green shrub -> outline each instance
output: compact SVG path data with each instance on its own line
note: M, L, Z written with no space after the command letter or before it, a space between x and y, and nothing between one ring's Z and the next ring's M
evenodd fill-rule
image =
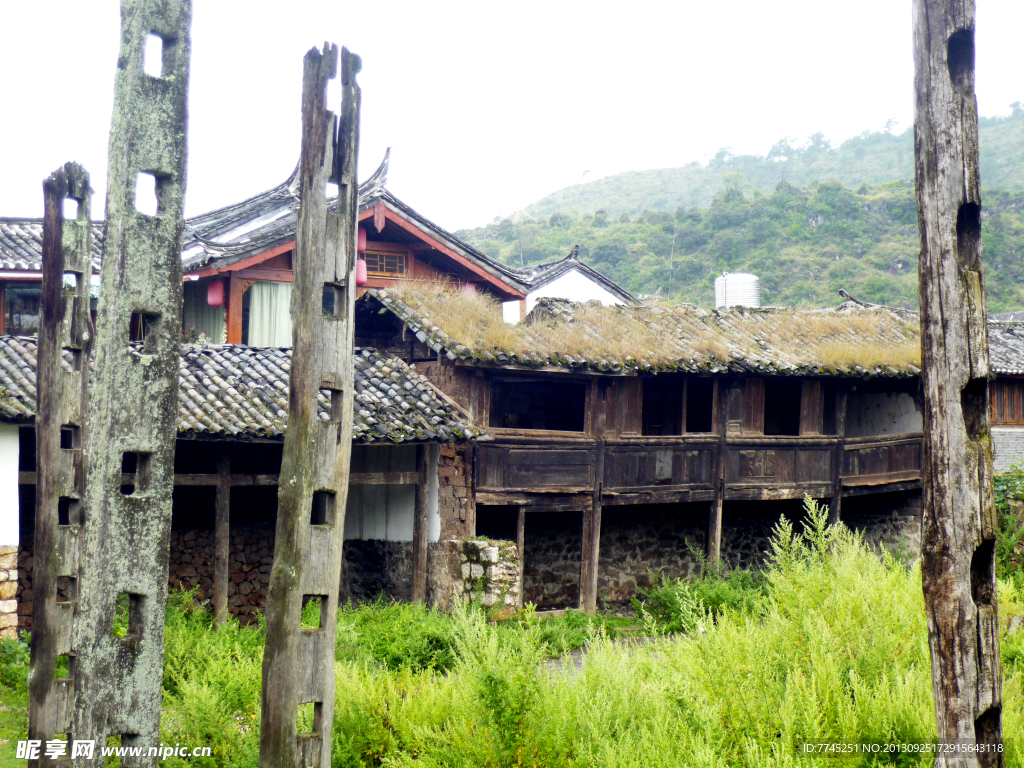
M27 679L30 657L28 633L22 633L22 637L14 638L0 638L0 685L12 690L19 690L27 688Z
M393 602L379 596L375 601L355 608L350 604L339 609L339 640L336 653L337 660L363 660L376 662L391 670L406 668L416 671L431 669L441 672L449 671L454 665L456 658L454 633L450 620L443 613L419 603Z
M1018 463L1014 463L1009 471L995 476L994 481L994 494L998 518L999 529L996 552L997 577L1005 579L1013 579L1024 585L1024 577L1015 550L1024 538L1024 527L1015 511L1010 505L1010 500L1024 501L1024 467Z

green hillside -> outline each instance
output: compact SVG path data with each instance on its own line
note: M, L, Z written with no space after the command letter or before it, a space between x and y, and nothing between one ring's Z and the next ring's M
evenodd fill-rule
M752 272L760 277L764 304L813 307L835 304L839 287L867 301L912 307L917 305L917 258L919 247L913 182L899 181L850 189L835 181L798 187L783 181L769 194L745 188L743 176L733 173L724 178L722 191L707 208L681 207L674 213L649 210L637 216L612 216L603 210L591 215L556 213L544 219L504 220L457 234L474 246L508 264L518 266L565 255L576 242L584 261L635 293L660 293L663 297L713 306L713 279L723 272ZM1024 192L984 192L983 239L990 312L1024 307Z
M811 137L804 147L795 148L780 140L765 156L749 155L733 156L724 148L705 166L696 162L684 167L629 172L566 188L543 198L525 210L533 217L546 217L557 212L592 212L603 208L612 217L625 212L636 215L646 210L674 211L679 207L707 207L721 191L723 173L742 173L753 189L769 194L782 179L800 188L815 182L836 181L854 189L863 184L882 184L894 180L913 180L913 143L912 128L899 135L883 132L868 132L833 147L820 133ZM979 138L982 176L986 188L1017 191L1024 190L1024 108L1017 102L1010 117L980 118Z
M866 301L917 307L917 256L919 248L912 170L912 134L905 134L869 133L832 148L819 136L799 150L780 143L766 156L731 157L723 151L709 165L628 173L569 188L548 196L516 216L457 234L497 260L518 267L563 256L578 242L583 260L635 293L660 293L663 297L713 306L713 279L724 271L748 271L760 276L764 304L816 307L835 303L839 287ZM981 160L984 185L983 236L990 312L1024 308L1024 109L1017 103L1010 117L981 119Z

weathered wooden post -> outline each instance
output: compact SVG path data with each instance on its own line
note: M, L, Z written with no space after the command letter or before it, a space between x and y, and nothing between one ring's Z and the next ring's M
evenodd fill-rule
M995 579L996 512L993 504L991 449L987 413L988 364L985 285L982 263L981 203L974 65L975 0L914 0L915 116L916 181L921 247L919 270L925 430L923 484L922 578L928 620L936 717L939 741L991 742L1001 738L1001 681ZM1000 753L939 755L936 766L1003 765Z
M359 58L342 48L342 112L339 126L325 106L327 81L336 75L338 47L326 44L322 53L313 48L304 58L300 195L292 301L293 347L290 377L288 427L283 448L274 559L266 609L267 636L263 662L263 687L259 766L263 768L329 768L334 706L334 656L344 520L351 449L356 233L358 212L356 167L360 92L354 77L361 67ZM338 182L337 214L328 213L325 189L329 179ZM318 618L311 627L301 624L304 605L319 604ZM318 413L318 395L324 390L328 398L328 417L322 420ZM302 705L313 711L302 733L296 728Z
M88 398L89 349L92 339L89 292L92 267L89 175L81 166L69 162L45 180L42 261L42 285L37 354L36 466L37 470L34 557L33 625L29 685L29 739L46 741L70 731L75 677L76 648L72 643L72 628L77 605L81 517L84 482L81 443ZM77 202L77 216L65 222L62 205L69 199ZM58 579L68 579L66 601L58 597ZM67 676L56 678L58 656L69 669ZM44 756L30 764L50 764L54 761Z
M121 37L109 147L104 248L97 319L95 378L84 443L86 478L79 608L73 634L75 700L72 738L97 741L97 752L109 736L121 735L122 745L155 746L159 744L164 622L167 589L173 467L177 422L182 300L181 234L186 170L186 110L189 73L191 4L189 0L121 0ZM126 634L114 632L115 611L126 610ZM144 62L144 51L157 46L163 48L160 62ZM129 758L132 765L156 765L156 757ZM72 763L83 767L93 762L79 755ZM148 185L156 201L141 198ZM134 476L122 485L122 473ZM142 343L130 344L133 334Z

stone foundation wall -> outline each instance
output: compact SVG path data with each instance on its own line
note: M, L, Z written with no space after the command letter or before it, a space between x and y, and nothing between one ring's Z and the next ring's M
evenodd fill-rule
M13 638L17 637L19 621L17 595L19 578L18 557L18 547L9 545L0 546L0 637Z
M522 604L519 586L520 569L517 543L512 542L473 539L462 541L459 554L460 577L454 581L455 593L464 601L477 603L488 608L519 608Z
M376 540L345 540L343 547L343 560L340 597L342 601L351 599L353 603L362 603L373 599L379 594L383 594L386 598L407 601L411 599L412 579L412 542Z
M441 541L460 539L470 535L474 528L475 507L472 490L472 448L465 442L455 443L441 444L438 468L438 509L441 527L440 536Z

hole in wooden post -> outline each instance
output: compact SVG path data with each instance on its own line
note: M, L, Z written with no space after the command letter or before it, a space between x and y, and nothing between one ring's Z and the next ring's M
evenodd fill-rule
M143 632L143 610L145 595L124 592L117 595L115 602L112 626L112 635L116 637L125 637L140 638Z
M58 604L63 603L74 602L77 598L77 579L73 577L62 576L58 578L56 588L55 600Z
M82 350L69 348L63 348L64 355L71 357L70 358L70 366L72 371L79 372L82 370L82 363L83 355Z
M143 341L143 354L154 354L157 350L161 316L155 313L135 312L131 315L130 322L129 335L130 341Z
M328 400L328 416L330 421L335 422L340 422L342 415L342 391L328 387L324 387L321 391Z
M76 296L80 295L80 286L82 283L81 275L77 272L64 272L63 279L63 291L65 295L72 296Z
M326 629L326 605L327 597L323 595L303 595L302 602L302 610L300 624L300 628L307 629Z
M322 302L322 308L324 316L330 319L338 320L344 318L346 310L346 305L344 289L339 285L332 283L325 283L323 287Z
M1000 737L1001 711L1001 706L993 706L982 713L975 721L975 737L977 744L990 744L1001 749L1002 745ZM979 752L979 766L1000 765L994 758L998 753L993 750L987 753ZM988 757L988 762L983 758Z
M976 605L992 605L995 599L994 580L995 558L995 539L987 539L982 541L973 554L971 564L971 581L972 597Z
M951 81L958 89L965 90L973 88L975 64L975 42L973 29L961 29L950 36L947 45L947 63Z
M311 510L310 524L317 526L333 526L335 518L336 493L332 491L320 490L322 491L314 491L312 499Z
M139 213L146 216L156 216L159 208L158 204L157 181L156 177L151 173L140 171L136 176L134 209Z
M70 676L70 657L67 655L58 655L55 660L55 678L66 678Z
M339 190L339 186L336 182L328 181L325 186L325 194L328 199L333 199L337 198Z
M140 452L125 452L122 456L122 463L121 468L122 480L121 491L122 495L136 495L149 491L151 478L151 454ZM134 475L134 481L129 483L123 481L123 475Z
M60 432L60 448L64 450L75 450L81 447L81 440L80 429L78 425L70 424L61 425Z
M969 381L961 391L961 407L966 433L972 439L976 439L988 429L987 417L988 399L988 380L983 378L977 378Z
M164 39L153 33L149 33L146 38L143 53L143 71L148 75L155 78L162 78L164 46Z
M65 197L63 201L62 210L63 217L65 221L77 220L80 207L80 202L76 199L72 197Z
M80 525L80 503L78 499L67 497L59 497L58 502L58 526Z
M958 210L957 219L957 241L958 259L962 267L969 269L980 269L981 261L981 244L982 240L981 207L978 203L963 203Z
M302 734L319 733L321 729L322 711L322 702L306 702L298 705L297 709L296 728L296 734Z

